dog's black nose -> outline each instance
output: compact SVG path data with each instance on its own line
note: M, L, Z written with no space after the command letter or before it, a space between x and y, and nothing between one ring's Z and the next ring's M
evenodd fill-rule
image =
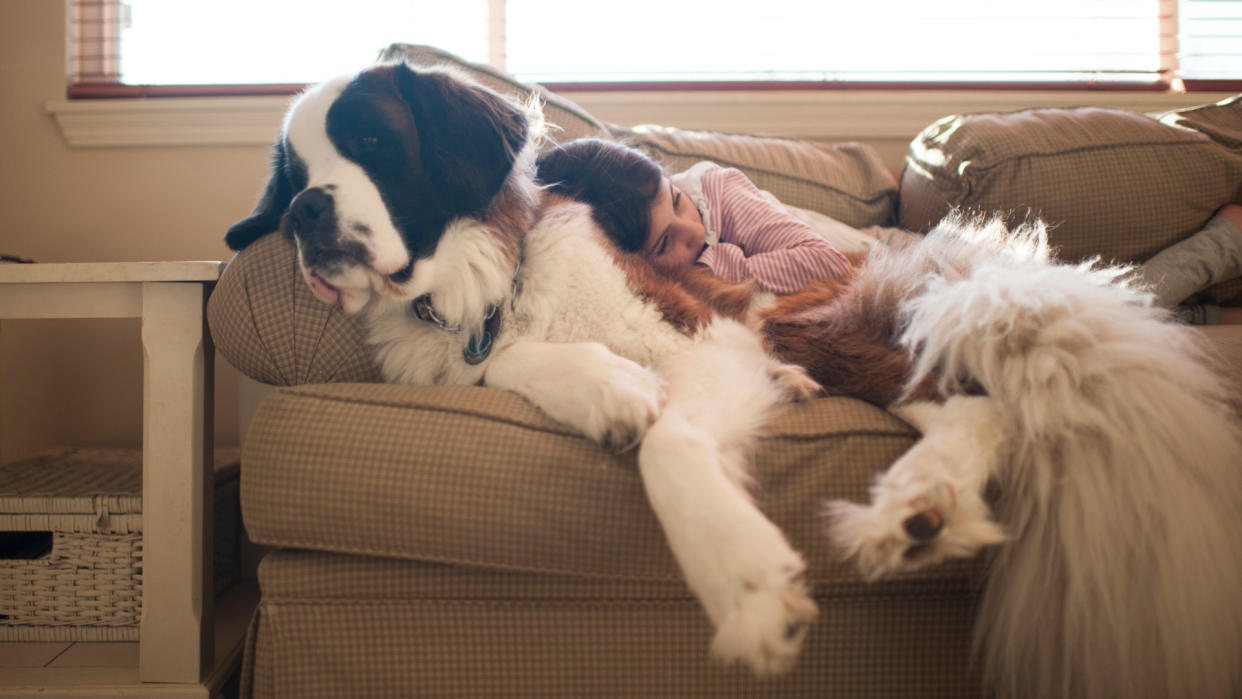
M330 194L319 188L311 188L299 193L292 201L289 208L289 220L290 232L301 237L313 236L323 223L330 223L333 216L333 200Z

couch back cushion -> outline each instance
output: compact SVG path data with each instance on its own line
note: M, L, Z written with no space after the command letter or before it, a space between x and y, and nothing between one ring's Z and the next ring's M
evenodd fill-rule
M761 189L768 191L785 204L820 212L854 227L894 225L898 185L875 149L865 144L849 142L832 144L788 139L698 131L643 124L628 130L618 129L614 131L622 140L648 153L670 173L683 171L703 159L741 170Z
M1105 108L1034 109L1005 113L981 113L950 116L929 126L912 141L902 177L898 223L912 230L927 231L952 208L1002 214L1018 219L1033 213L1051 224L1050 239L1063 259L1078 260L1098 255L1108 261L1139 262L1199 230L1220 206L1230 201L1242 201L1242 99L1241 95L1223 103L1151 116Z

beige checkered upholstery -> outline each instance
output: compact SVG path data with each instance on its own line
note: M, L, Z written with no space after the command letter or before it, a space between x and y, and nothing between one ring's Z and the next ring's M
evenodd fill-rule
M740 668L722 668L709 660L710 624L679 583L562 576L520 571L488 571L435 563L283 550L267 557L259 572L265 598L248 640L244 687L255 696L322 698L377 696L428 697L715 697L953 698L979 696L978 681L968 662L969 630L975 598L968 580L959 578L933 583L888 583L872 585L865 596L824 586L816 588L820 615L794 671L785 677L756 680Z

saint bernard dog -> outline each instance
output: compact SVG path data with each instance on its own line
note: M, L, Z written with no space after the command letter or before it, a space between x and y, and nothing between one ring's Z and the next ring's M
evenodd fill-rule
M387 381L415 384L480 384L514 391L589 438L621 449L637 445L640 477L685 578L716 630L711 651L767 675L789 671L816 616L801 557L748 497L748 459L758 434L781 403L826 392L850 394L889 408L922 431L923 438L877 479L868 505L834 502L827 508L828 537L871 579L992 548L989 578L978 612L977 645L991 692L1012 697L1237 697L1242 689L1242 442L1234 391L1222 383L1196 334L1171 322L1115 268L1054 263L1038 222L1010 232L1000 223L960 218L945 222L913 247L873 252L848 284L819 283L784 299L759 298L693 273L668 278L610 244L583 205L542 192L532 169L544 133L539 105L515 103L449 70L384 63L310 88L292 104L275 148L271 177L252 215L231 227L225 240L236 251L273 230L292 236L304 280L319 299L366 318L370 341Z

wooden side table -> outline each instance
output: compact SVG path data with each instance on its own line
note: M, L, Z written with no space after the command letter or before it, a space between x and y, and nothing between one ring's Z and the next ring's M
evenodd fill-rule
M170 695L207 696L210 687L225 678L240 657L240 639L216 639L212 592L210 515L212 504L213 395L213 347L206 329L205 303L224 266L220 261L37 264L0 264L0 318L140 318L143 354L143 611L139 634L137 667L116 677L131 677L140 686L131 689L154 690L160 682ZM38 681L37 673L0 671L0 692ZM249 616L244 603L232 611L238 617Z

